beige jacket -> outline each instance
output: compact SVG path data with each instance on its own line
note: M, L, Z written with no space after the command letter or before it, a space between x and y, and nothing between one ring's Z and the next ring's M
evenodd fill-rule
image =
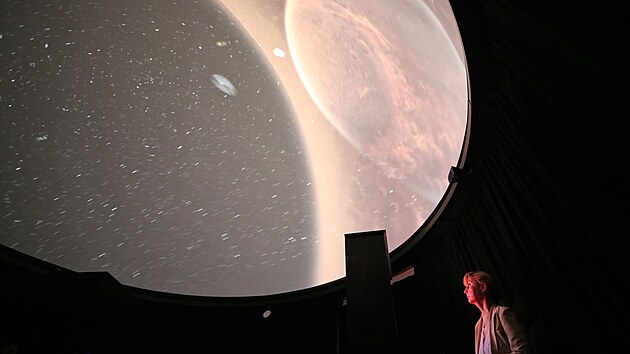
M489 323L490 321L490 343L493 354L514 354L516 353L525 354L529 353L529 348L526 329L518 320L514 311L508 307L499 305L494 305L490 310ZM483 322L483 316L481 316L475 327L475 353L479 354L479 347L481 339L481 334Z

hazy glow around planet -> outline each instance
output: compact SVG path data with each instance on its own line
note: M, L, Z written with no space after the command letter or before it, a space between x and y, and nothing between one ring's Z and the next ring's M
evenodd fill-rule
M89 3L76 0L55 7L46 2L9 0L0 27L1 88L0 175L0 243L74 271L108 271L122 283L151 290L206 296L241 296L273 294L311 287L344 277L344 233L386 228L390 251L401 245L423 224L446 192L448 171L461 154L467 116L467 71L457 27L448 1L375 1L241 0L168 2L164 1Z

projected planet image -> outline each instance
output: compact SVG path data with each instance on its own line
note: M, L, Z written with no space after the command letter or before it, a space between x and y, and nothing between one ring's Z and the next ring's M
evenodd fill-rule
M0 30L1 99L0 164L0 244L73 271L107 271L123 284L151 290L200 296L245 296L274 294L312 287L344 277L344 233L386 229L390 251L396 249L420 228L446 192L448 169L457 163L465 137L468 92L464 57L449 1L335 1L321 2L303 1L95 2L68 1L58 5L42 1L8 1Z

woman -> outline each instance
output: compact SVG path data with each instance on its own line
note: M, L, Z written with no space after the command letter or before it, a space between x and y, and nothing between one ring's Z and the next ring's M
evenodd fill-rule
M481 315L475 327L475 354L498 354L521 353L529 353L529 349L526 330L519 322L513 310L506 306L495 304L493 281L489 274L482 271L473 271L465 274L463 278L463 282L465 287L464 293L467 297L469 303L473 304L479 308Z

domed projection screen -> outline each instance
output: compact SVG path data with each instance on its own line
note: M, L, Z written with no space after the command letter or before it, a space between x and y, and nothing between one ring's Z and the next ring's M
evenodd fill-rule
M312 1L308 0L140 1L7 1L2 17L0 37L1 93L0 242L7 247L74 271L107 271L123 284L162 292L206 296L245 296L277 294L316 286L344 277L344 233L386 229L391 252L416 232L436 207L447 189L449 167L458 163L465 135L468 99L466 66L458 29L448 1Z

